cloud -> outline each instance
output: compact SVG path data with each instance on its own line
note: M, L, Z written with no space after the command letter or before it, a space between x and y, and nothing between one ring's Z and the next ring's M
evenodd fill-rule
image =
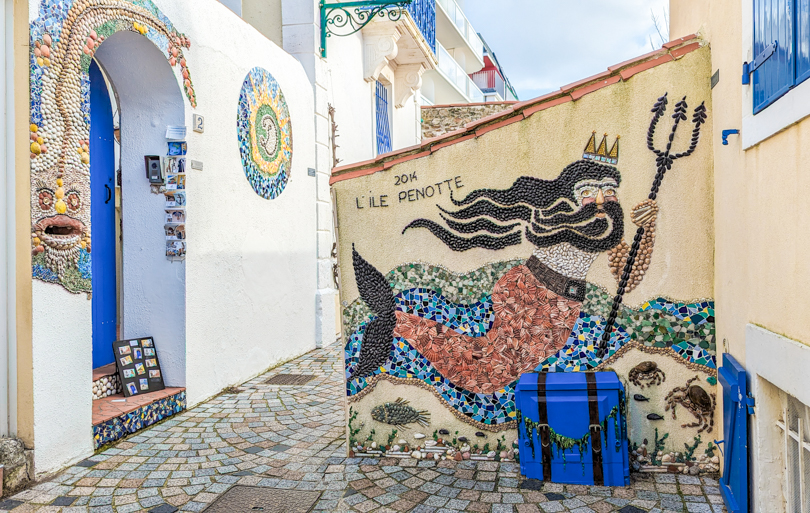
M467 0L460 3L474 29L482 35L496 55L510 81L521 99L527 99L544 94L567 84L605 70L609 66L650 51L650 36L658 48L661 42L652 20L651 8L661 20L668 4L667 0ZM666 32L663 21L659 21L659 27Z

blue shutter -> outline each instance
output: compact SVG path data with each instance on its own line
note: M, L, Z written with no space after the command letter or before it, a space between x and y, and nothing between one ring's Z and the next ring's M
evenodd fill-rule
M749 397L746 371L730 354L724 353L723 363L718 373L718 378L722 388L723 407L724 459L723 474L720 481L720 490L729 513L748 513L748 415L753 413L753 400Z
M388 89L381 82L376 81L376 131L377 155L392 151L391 134L391 128L389 116Z
M794 1L802 2L806 0L754 0L754 34L753 57L760 55L774 40L778 42L776 52L755 71L753 75L754 101L754 114L758 113L784 94L793 86L795 73L794 34Z
M795 0L796 4L796 33L795 44L796 66L796 79L795 83L798 84L810 77L810 0Z

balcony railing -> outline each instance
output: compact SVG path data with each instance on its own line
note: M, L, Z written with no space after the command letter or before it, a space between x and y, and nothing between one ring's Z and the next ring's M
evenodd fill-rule
M484 97L481 91L458 63L440 43L436 42L438 62L441 73L445 75L450 82L454 84L469 101L474 103L484 101Z
M432 51L436 54L436 44L435 29L436 21L435 0L414 0L405 8L413 19Z
M462 10L454 0L435 0L444 10L456 26L477 56L483 55L483 43L464 14Z
M485 94L489 93L490 94L494 93L499 95L501 100L506 99L506 89L505 82L498 72L493 69L488 70L483 70L470 75L473 81L481 90Z

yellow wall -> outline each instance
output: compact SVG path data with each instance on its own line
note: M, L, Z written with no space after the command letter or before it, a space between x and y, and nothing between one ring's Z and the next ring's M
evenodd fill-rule
M805 198L810 180L808 170L810 139L810 119L806 118L798 123L744 151L739 136L730 136L727 147L718 143L722 129L741 129L743 113L742 91L747 87L740 84L741 63L747 59L742 47L743 25L741 2L733 0L672 0L671 5L671 33L676 36L701 30L701 36L708 40L712 49L712 72L720 69L720 81L713 90L715 144L714 148L716 253L715 258L715 287L718 341L726 340L731 353L744 362L746 324L752 323L805 344L810 344L810 268L807 263L810 246L806 220L810 214L810 204Z

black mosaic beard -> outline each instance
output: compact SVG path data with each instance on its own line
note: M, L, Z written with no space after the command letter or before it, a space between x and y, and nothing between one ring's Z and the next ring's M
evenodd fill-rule
M525 229L526 239L537 247L548 247L559 243L566 242L583 251L592 252L600 252L608 250L618 245L623 237L623 210L618 202L612 201L604 203L602 211L607 215L603 218L595 217L599 210L595 203L591 203L572 214L558 214L548 219L540 219Z

